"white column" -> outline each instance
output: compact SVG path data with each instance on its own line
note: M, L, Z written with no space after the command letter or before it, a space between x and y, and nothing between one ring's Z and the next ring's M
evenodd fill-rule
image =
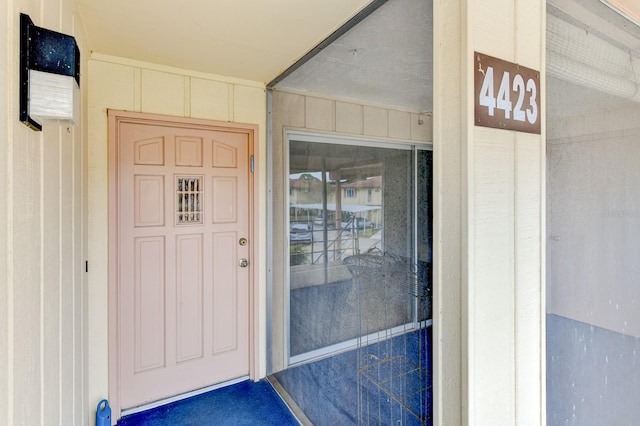
M436 261L434 271L435 300L434 321L434 404L436 424L503 425L539 425L545 423L544 270L544 208L545 162L544 109L540 111L542 123L542 135L474 126L474 51L542 71L540 93L544 96L545 1L541 0L435 0L434 5L434 127L435 207L434 218Z

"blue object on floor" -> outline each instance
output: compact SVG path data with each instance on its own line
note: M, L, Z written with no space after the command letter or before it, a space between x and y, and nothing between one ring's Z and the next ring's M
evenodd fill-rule
M262 380L258 382L246 381L182 400L164 405L156 408L122 417L118 422L117 426L186 426L227 425L231 426L250 425L291 425L299 426L300 424L272 387L268 381Z

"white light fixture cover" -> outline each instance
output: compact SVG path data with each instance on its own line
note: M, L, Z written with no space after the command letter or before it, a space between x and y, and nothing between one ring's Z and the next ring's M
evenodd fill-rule
M77 120L79 116L80 90L74 77L33 70L29 70L29 115L38 122L43 123L54 121L59 121L59 124L78 125Z

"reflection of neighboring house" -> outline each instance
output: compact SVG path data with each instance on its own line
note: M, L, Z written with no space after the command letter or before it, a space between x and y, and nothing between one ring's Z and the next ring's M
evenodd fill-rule
M345 204L370 205L374 205L378 206L382 205L382 176L375 176L365 180L342 184L342 203Z
M351 205L366 206L382 206L382 176L369 177L368 179L341 184L342 202L343 206ZM379 226L381 222L381 210L368 210L355 215Z
M376 224L381 222L380 209L368 209L369 206L382 207L382 176L377 176L363 180L340 184L342 220L348 220L347 215L355 216ZM303 174L298 178L289 180L289 204L296 207L292 212L295 222L301 217L310 217L321 216L322 202L322 181L311 174ZM327 202L331 205L330 216L335 220L337 182L329 182L327 190ZM344 208L351 205L355 208Z

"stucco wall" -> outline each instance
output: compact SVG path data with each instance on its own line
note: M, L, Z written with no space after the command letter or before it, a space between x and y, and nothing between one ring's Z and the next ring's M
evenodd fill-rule
M640 104L561 81L562 85L554 101L562 105L562 100L586 99L587 112L580 108L556 108L554 116L549 119L547 145L548 167L547 240L547 287L548 325L547 329L548 401L548 424L612 425L635 424L640 413L636 398L640 390L640 376L636 373L640 340L640 299L638 254L640 250L640 142Z
M558 425L598 426L605 425L636 425L640 416L640 406L637 401L640 390L640 371L637 367L640 339L560 316L549 314L547 320L548 409L547 424L551 426Z
M81 51L81 82L83 106L86 99L86 58L85 39L71 0L9 0L0 7L0 79L4 88L0 100L0 249L0 424L32 425L49 424L79 425L87 423L90 409L86 400L85 371L86 335L84 320L86 311L84 262L86 243L85 189L84 185L86 149L84 106L81 125L76 127L45 125L43 132L35 132L19 122L19 16L21 12L29 14L35 25L75 36Z
M108 294L108 200L107 109L112 109L223 121L254 124L259 125L257 170L260 174L260 201L257 213L260 220L260 253L264 258L265 206L266 147L265 143L266 101L264 85L259 83L194 72L93 53L89 65L89 104L88 108L89 130L89 231L90 235L89 250L90 265L88 302L89 306L89 401L93 403L108 395ZM264 259L260 258L256 266L259 270L259 305L260 360L265 359L265 286ZM259 375L263 377L265 366L260 364Z
M640 247L640 171L638 164L640 153L640 106L620 100L618 107L584 116L559 118L551 123L547 148L549 160L548 215L548 269L547 274L548 296L548 312L591 324L623 334L640 337L640 290L637 285L640 269L637 258Z

